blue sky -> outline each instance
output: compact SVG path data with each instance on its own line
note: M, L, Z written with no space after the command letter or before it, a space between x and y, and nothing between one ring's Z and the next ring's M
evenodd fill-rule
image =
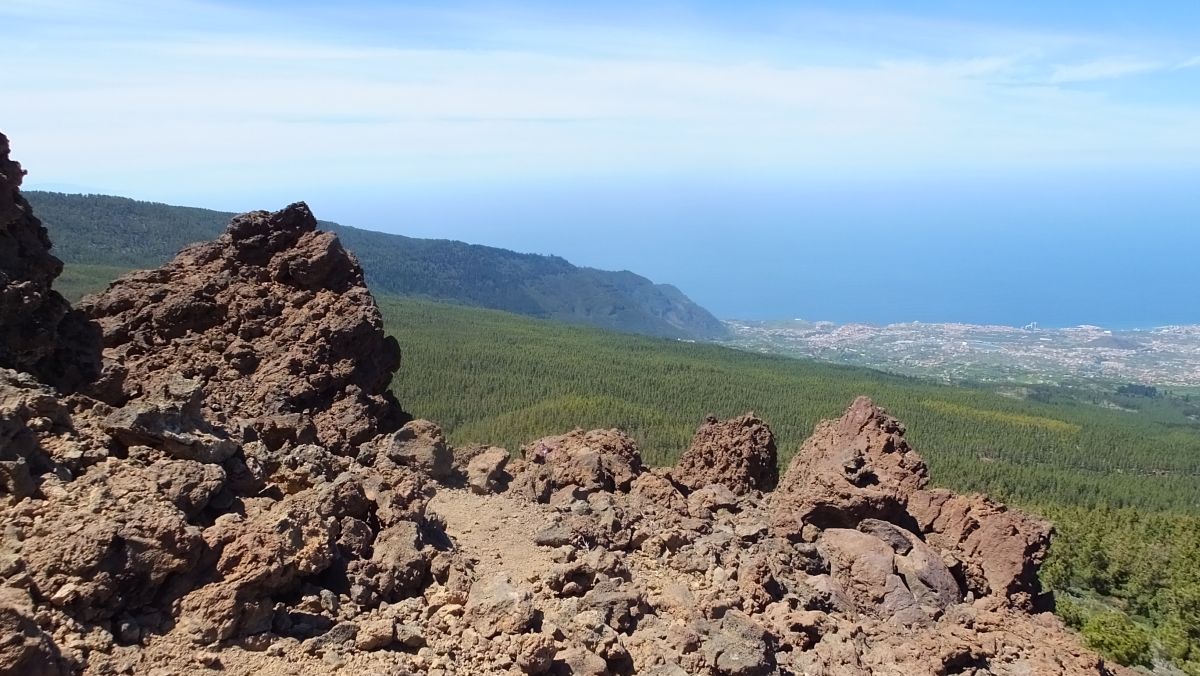
M1007 2L819 3L633 2L575 3L211 2L168 0L4 0L0 8L10 66L0 92L6 103L0 123L30 174L28 186L104 192L225 209L272 207L303 197L324 218L367 227L557 253L584 264L629 269L676 284L725 316L794 316L872 319L960 319L1006 321L1105 320L1104 288L1086 269L1104 256L1082 259L1061 277L1086 280L1076 295L1053 302L1029 288L1010 311L959 298L939 286L856 273L847 254L868 233L894 241L918 264L931 247L991 279L979 294L1013 291L1004 270L1015 255L1074 261L1070 234L1087 227L1114 242L1141 234L1147 247L1143 292L1172 301L1175 310L1136 321L1200 320L1200 310L1160 270L1184 262L1179 245L1196 243L1197 209L1187 192L1200 176L1200 2ZM898 300L874 305L845 290L857 285L894 288ZM753 275L764 241L777 261L769 275ZM1011 250L1008 264L982 258L988 241ZM808 272L783 270L804 249ZM694 244L723 241L719 252Z

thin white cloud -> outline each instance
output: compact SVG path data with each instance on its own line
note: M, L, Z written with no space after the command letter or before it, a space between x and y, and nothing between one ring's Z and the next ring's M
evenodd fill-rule
M1054 66L1048 81L1053 84L1066 84L1107 80L1142 74L1166 68L1170 65L1162 62L1142 59L1104 58L1080 63L1058 65Z
M34 178L95 186L98 172L129 185L197 181L297 186L336 181L351 183L561 174L719 170L797 175L830 172L891 172L923 167L1008 168L1191 161L1200 153L1200 113L1194 103L1150 104L1060 85L1121 77L1162 67L1163 60L1092 58L1052 67L1046 53L1070 42L1059 37L1040 45L1030 36L1013 53L973 53L962 47L904 60L844 35L837 40L855 59L812 58L809 51L765 53L759 43L745 49L731 36L709 40L707 34L680 32L643 51L641 38L625 40L615 52L561 47L604 43L606 33L594 26L556 25L541 28L556 37L551 47L531 37L482 46L459 34L438 46L350 39L337 27L316 35L288 24L285 16L247 30L243 15L199 3L163 3L171 17L200 15L168 35L150 28L112 39L100 20L92 32L53 44L11 31L19 65L6 75L5 94L22 103L6 110L4 124ZM22 21L33 21L34 3L18 0ZM69 0L55 0L55 21L68 14Z

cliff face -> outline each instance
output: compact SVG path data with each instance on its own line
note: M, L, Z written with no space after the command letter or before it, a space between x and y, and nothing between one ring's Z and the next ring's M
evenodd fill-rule
M395 341L386 337L356 261L300 205L236 217L216 242L188 249L162 268L125 277L82 308L102 331L103 369L66 398L48 386L41 364L60 334L44 331L49 348L0 370L0 674L190 673L202 670L268 675L357 670L362 673L519 674L1113 674L1051 615L1034 613L1037 569L1050 536L1047 524L983 498L927 489L925 464L905 440L904 426L866 399L856 400L841 419L823 423L780 479L775 468L775 442L767 423L751 415L703 424L676 468L647 469L632 438L617 430L578 431L530 442L517 460L498 448L450 448L434 423L409 420L386 389L400 356ZM29 212L12 196L0 213L16 214L25 229L3 242L9 288L39 290L44 308L56 268Z
M9 158L10 148L8 138L0 133L0 366L34 373L44 381L64 389L71 389L94 377L98 365L95 332L80 313L72 312L67 302L51 288L52 281L62 272L62 263L50 253L51 244L45 229L35 216L19 190L25 173L19 164Z

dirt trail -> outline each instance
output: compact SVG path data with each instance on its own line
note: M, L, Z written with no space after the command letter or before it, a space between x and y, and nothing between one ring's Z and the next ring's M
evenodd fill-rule
M466 556L477 561L475 572L481 578L504 572L514 580L523 580L535 572L548 570L553 563L552 550L533 544L535 534L552 523L553 518L545 507L508 494L480 496L464 489L440 487L436 495L429 504L429 512L444 519L447 533Z

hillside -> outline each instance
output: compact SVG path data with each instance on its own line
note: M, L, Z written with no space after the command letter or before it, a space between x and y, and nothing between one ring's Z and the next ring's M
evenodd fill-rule
M504 448L449 444L436 423L412 417L420 401L401 404L390 387L402 353L356 262L303 204L237 216L215 241L189 248L158 269L126 275L72 309L51 287L60 270L45 233L18 192L20 168L0 154L0 298L0 397L5 403L0 434L0 515L6 564L0 574L0 672L47 675L219 671L232 674L419 673L760 676L803 673L1054 673L1084 676L1124 674L1041 609L1038 570L1050 543L1050 523L981 495L958 495L929 485L929 470L897 419L861 395L839 417L822 422L782 470L774 432L755 414L705 419L673 467L647 467L637 439L608 426L529 440L515 461ZM644 347L664 391L679 360L655 348L688 344L645 339ZM561 324L520 320L526 325L500 339L498 356L529 347L512 339ZM543 370L547 383L606 370L593 363L591 371ZM467 364L439 362L431 378L451 381ZM540 365L516 357L495 373L520 365L527 376ZM392 309L392 331L407 340L405 320ZM490 406L508 407L503 390L486 394ZM701 372L687 380L708 388L713 383Z
M1039 391L1036 399L1021 400L982 388L952 387L863 369L749 353L711 345L682 343L533 320L506 313L409 299L380 297L386 329L402 343L403 361L391 387L414 415L439 421L453 444L491 443L514 450L532 439L573 428L618 427L631 433L652 465L671 465L688 445L696 425L706 414L728 417L753 408L776 432L781 466L795 455L818 420L835 415L849 398L866 393L910 424L909 439L928 461L934 483L957 490L986 491L1053 518L1058 534L1042 579L1059 593L1059 612L1095 646L1128 662L1144 661L1154 654L1172 656L1182 665L1200 655L1194 615L1200 606L1200 575L1194 565L1200 544L1200 426L1174 407L1146 407L1138 416L1098 407L1062 391ZM93 290L105 283L105 269L69 266L64 276Z
M529 254L447 240L419 239L322 222L321 227L338 234L344 245L360 259L372 289L379 293L427 298L500 310L535 317L661 337L709 340L726 335L723 324L673 286L655 283L628 271L614 272L578 267L559 257ZM24 193L50 233L56 255L66 263L134 269L159 266L186 245L212 239L222 231L232 214L209 210L138 201L119 197L31 191Z
M648 461L668 465L688 442L698 420L708 413L726 417L751 408L768 420L779 437L781 460L788 460L818 420L835 415L846 400L865 393L914 426L911 436L930 462L935 482L962 490L979 490L1028 504L1129 507L1200 514L1200 424L1174 406L1146 406L1138 416L1077 400L1069 390L1038 389L1036 398L1018 399L1008 390L944 385L867 369L557 324L502 312L392 296L377 297L388 329L403 344L404 363L392 385L401 401L415 402L413 414L439 421L454 442L487 442L514 448L529 439L568 427L618 426L636 436ZM103 288L120 269L69 264L56 284L70 300Z
M836 415L847 400L864 393L911 425L911 438L930 463L934 482L960 490L978 490L1028 504L1128 507L1200 513L1200 425L1173 410L1155 410L1135 416L1056 396L1050 403L1003 396L988 389L943 385L865 369L751 353L707 344L688 344L534 321L504 313L382 296L379 300L388 328L404 345L405 363L392 386L402 400L414 402L415 415L440 421L455 442L487 442L509 447L565 427L619 426L639 439L644 457L656 464L670 464L688 444L697 422L709 413L726 418L751 408L771 424L778 437L782 463L791 458L818 420Z

